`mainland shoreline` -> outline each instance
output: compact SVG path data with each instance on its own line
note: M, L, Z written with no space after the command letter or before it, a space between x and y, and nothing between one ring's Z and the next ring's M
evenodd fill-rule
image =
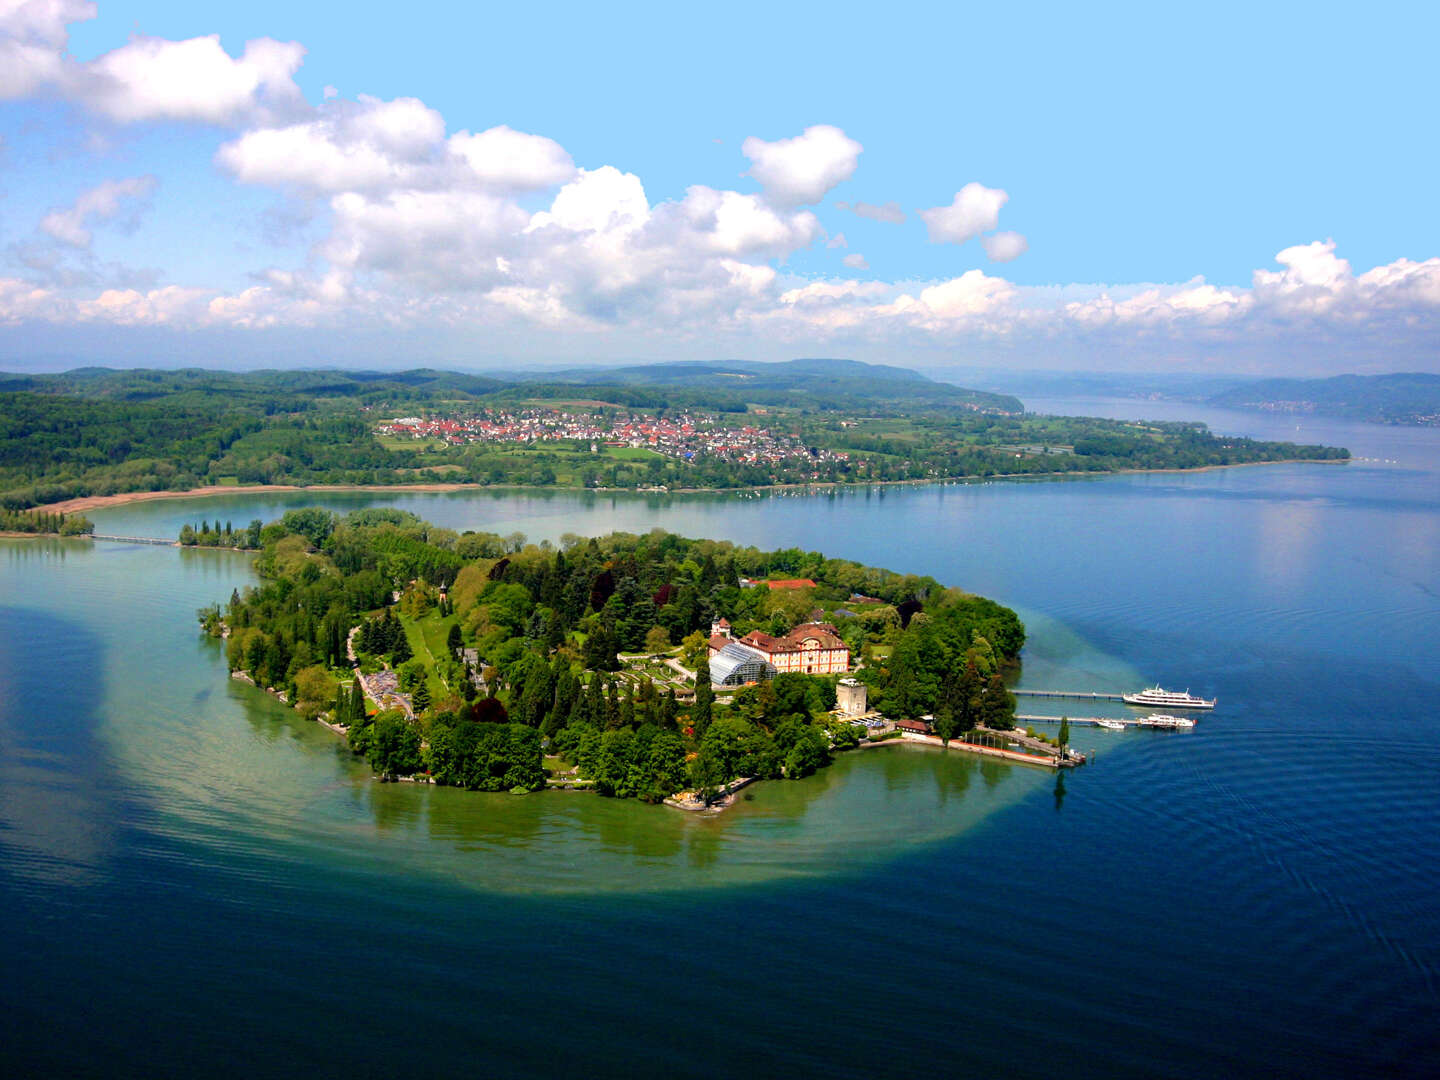
M388 484L312 484L211 485L176 491L141 491L79 497L29 508L34 511L78 513L151 500L294 492L412 492L505 491L645 495L741 494L767 491L854 490L875 487L931 485L945 483L978 483L1003 480L1095 479L1119 475L1203 473L1217 470L1290 464L1345 465L1353 458L1311 459L1298 458L1178 468L1126 469L1098 472L1066 472L999 474L987 476L957 476L914 479L865 481L853 483L825 482L778 484L731 488L677 488L661 491L620 488L580 488L549 485L501 484L495 485L460 482L424 482Z

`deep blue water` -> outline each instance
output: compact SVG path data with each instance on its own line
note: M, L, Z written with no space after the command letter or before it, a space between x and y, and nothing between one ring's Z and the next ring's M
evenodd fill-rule
M936 577L1017 606L1031 631L1022 685L1111 688L1156 681L1221 699L1190 734L1082 732L1098 761L1065 777L881 750L798 785L777 785L715 827L654 817L666 811L554 794L516 801L371 784L325 733L227 681L213 648L194 634L190 611L248 579L246 559L221 553L19 542L0 546L0 1051L9 1075L386 1074L397 1072L776 1075L1423 1076L1440 1074L1440 786L1435 773L1440 693L1440 432L1253 417L1180 407L1221 429L1350 445L1356 463L739 500L513 495L326 496L329 506L395 503L447 524L543 537L657 526L773 547L795 545ZM317 499L281 498L134 505L95 515L104 530L166 535L203 516L244 520ZM1090 408L1171 418L1161 405L1107 402Z

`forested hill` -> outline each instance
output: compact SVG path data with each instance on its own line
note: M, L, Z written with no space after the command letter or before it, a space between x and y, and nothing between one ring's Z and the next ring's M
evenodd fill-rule
M913 410L970 410L995 414L1019 414L1024 404L1012 395L990 393L932 380L919 372L905 368L840 359L799 359L780 363L744 361L662 363L614 368L568 370L547 375L525 377L526 382L551 382L569 385L680 388L722 395L732 401L781 406L870 408L901 405Z
M1345 375L1324 379L1271 379L1251 383L1225 391L1210 398L1209 403L1218 406L1300 414L1314 414L1396 424L1440 425L1440 375L1417 373L1396 373L1370 376Z

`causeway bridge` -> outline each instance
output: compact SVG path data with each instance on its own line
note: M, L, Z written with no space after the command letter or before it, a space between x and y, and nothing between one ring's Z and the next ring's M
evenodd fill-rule
M91 535L92 540L123 543L174 546L179 546L176 540L150 537L138 537L96 533Z

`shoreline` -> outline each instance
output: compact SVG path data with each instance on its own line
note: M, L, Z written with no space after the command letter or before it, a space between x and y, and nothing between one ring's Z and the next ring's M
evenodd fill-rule
M77 497L29 508L36 511L78 513L155 500L297 492L397 492L446 493L464 491L504 491L644 495L735 495L771 491L829 491L881 487L1024 480L1090 479L1124 475L1205 473L1218 470L1292 464L1341 465L1351 463L1349 458L1315 459L1300 458L1199 466L1191 468L1140 468L1105 471L996 474L985 476L958 476L842 483L834 481L765 485L731 488L679 488L663 491L508 484L486 485L464 482L377 484L313 484L210 485L177 491L141 491ZM41 535L24 533L19 536Z

